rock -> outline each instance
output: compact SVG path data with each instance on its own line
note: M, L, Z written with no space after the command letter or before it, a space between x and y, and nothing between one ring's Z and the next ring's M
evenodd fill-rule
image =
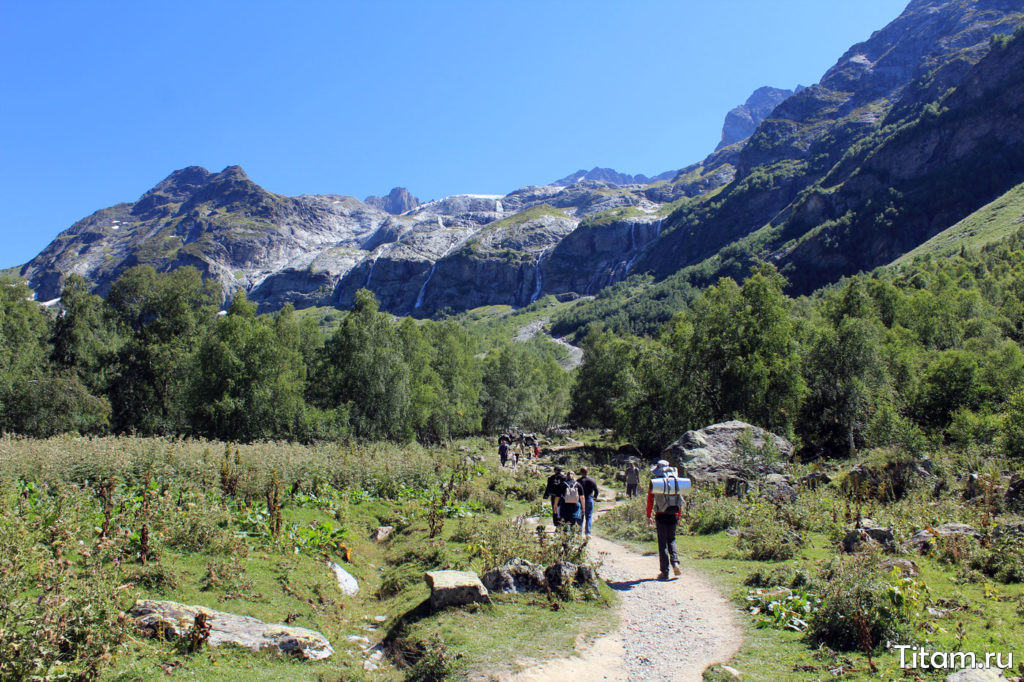
M897 569L901 575L909 577L917 577L920 573L918 566L911 560L903 558L886 558L882 560L881 565L887 572Z
M753 475L761 475L780 472L780 466L756 457L746 456L740 452L739 441L741 436L749 431L752 437L752 446L759 449L770 443L776 449L783 460L791 456L794 447L786 439L741 421L734 420L708 426L698 431L688 431L661 453L663 458L677 461L682 469L681 473L697 483L706 482L720 482L731 476L749 478Z
M593 584L597 584L598 575L596 570L591 565L579 565L576 576L576 582L578 585Z
M432 608L437 609L452 606L460 606L472 603L490 603L490 598L487 590L476 573L471 571L438 570L426 572L424 576L426 583L431 590L430 603Z
M329 559L326 563L330 569L334 572L339 589L346 595L353 596L359 592L359 585L355 578L342 567Z
M391 190L387 197L369 196L364 199L364 203L391 214L398 215L420 206L420 201L405 188L397 187Z
M950 523L929 528L918 530L905 543L908 548L914 549L920 553L924 553L932 549L935 537L965 536L980 539L981 533L970 525L958 523Z
M926 612L931 616L935 618L943 618L947 617L949 613L947 609L942 609L929 606L930 607L926 607Z
M1011 477L1004 497L1004 501L1007 508L1014 511L1020 511L1024 510L1024 478L1018 474L1014 473Z
M725 480L725 495L729 497L734 497L741 498L746 496L750 487L749 480L735 476L728 476Z
M544 571L544 567L519 558L513 558L501 565L485 573L482 580L484 585L489 592L508 593L539 592L546 591L548 584Z
M392 535L394 531L394 526L378 526L371 534L370 539L378 543L386 542Z
M964 499L969 500L978 496L981 492L979 484L979 475L976 473L971 473L967 475L965 482Z
M617 454L629 458L641 458L642 454L636 446L632 444L622 444L617 450Z
M374 621L378 623L383 623L387 621L388 617L385 615L376 615L378 616L374 616Z
M762 487L762 492L776 502L786 502L790 503L795 501L798 495L796 490L790 483L788 478L780 474L769 474L765 477Z
M1016 538L1024 536L1024 522L1010 522L996 525L993 530L993 537L997 539L1004 537L1012 537Z
M208 644L213 647L225 644L232 644L253 650L274 649L284 653L293 654L312 660L321 660L330 657L334 652L329 642L321 633L308 629L280 624L268 624L254 618L212 610L201 606L190 606L170 601L148 600L137 600L129 612L142 631L149 636L179 638L187 635L198 613L206 614L210 630Z
M624 482L626 479L626 471L624 470L618 470L615 477L617 482Z
M739 679L742 675L738 670L730 666L722 664L718 666L720 670L730 675L735 679Z
M756 89L745 102L728 112L723 125L721 141L715 151L748 138L752 134L760 123L769 116L774 108L784 100L794 94L794 90L785 90L767 86Z
M568 586L575 583L577 579L579 568L576 564L566 561L560 561L548 567L545 571L545 576L551 589L563 589Z
M799 479L799 483L805 488L813 490L821 486L831 483L831 478L826 472L812 472Z
M869 519L862 519L860 527L852 529L847 533L842 542L843 552L852 553L858 551L867 543L875 543L888 552L895 552L895 543L891 528L875 526Z
M979 668L975 669L968 668L946 675L945 682L993 682L999 680L1007 680L1002 671L996 668Z
M460 452L467 453L471 452L471 450L468 446L462 445L461 445L457 447L457 451Z

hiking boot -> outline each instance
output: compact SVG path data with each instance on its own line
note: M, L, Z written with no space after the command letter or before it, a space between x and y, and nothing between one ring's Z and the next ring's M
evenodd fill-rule
M677 577L681 575L681 569L678 563L672 564L672 568L675 576L677 576Z
M669 576L667 572L660 572L657 579L660 581L665 581L669 580Z

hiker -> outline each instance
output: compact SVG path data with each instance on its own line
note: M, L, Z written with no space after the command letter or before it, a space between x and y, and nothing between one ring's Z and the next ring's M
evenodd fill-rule
M498 450L500 463L503 468L506 464L508 458L509 448L508 444L503 435L499 440L499 446Z
M665 460L661 460L652 471L652 479L648 489L646 512L649 526L656 526L660 569L658 580L669 580L668 570L670 564L676 577L681 573L677 556L675 537L678 523L681 517L683 502L683 495L690 485L689 479L680 479ZM654 469L660 470L660 476L654 477Z
M670 463L666 460L662 459L657 462L655 466L651 468L651 479L660 478L664 476L666 469L670 468Z
M635 461L630 461L625 473L626 493L627 498L632 498L637 496L640 479L640 471Z
M586 536L590 536L593 522L593 518L594 508L599 491L596 482L588 474L588 468L584 466L580 468L581 477L578 482L582 490L584 502L583 519L583 529Z
M582 514L583 490L579 482L574 479L573 471L567 471L561 484L557 500L558 514L561 524L574 525L582 529L583 513Z
M544 497L550 499L552 507L552 517L553 525L557 528L559 524L558 509L557 504L558 494L564 481L562 473L561 467L555 465L553 474L548 477L546 487L544 493Z

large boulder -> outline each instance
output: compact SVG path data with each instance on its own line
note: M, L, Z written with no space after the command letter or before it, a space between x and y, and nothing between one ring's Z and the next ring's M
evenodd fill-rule
M862 519L859 526L848 531L842 542L843 552L854 553L868 545L876 545L888 552L895 552L895 541L891 528L878 526L869 519Z
M326 563L335 575L336 581L340 590L346 595L353 596L359 592L359 586L357 580L340 565L332 561L328 560Z
M153 637L178 638L186 636L191 629L196 618L200 613L205 614L210 631L207 643L213 647L225 644L231 644L257 651L265 649L272 649L314 660L326 659L334 653L329 641L319 632L303 628L280 624L268 624L255 618L217 611L200 606L191 606L169 601L149 600L137 600L129 612L143 633Z
M781 474L773 474L766 475L762 483L761 490L763 495L777 502L794 502L797 498L797 492L790 482L789 478Z
M488 591L476 573L471 571L438 570L426 572L424 577L427 584L431 590L430 601L431 606L436 609L451 606L460 606L472 603L489 603L490 599Z
M918 530L906 542L907 547L922 553L928 552L932 547L936 538L967 537L977 540L981 538L981 533L975 528L967 524L957 523L950 523Z
M519 558L514 558L487 572L483 577L482 582L488 591L502 593L541 592L546 591L548 583L544 572L544 567Z
M680 438L665 449L662 454L664 458L678 463L681 473L695 482L721 482L730 476L742 478L781 472L781 467L749 452L743 452L740 442L745 433L750 433L752 450L760 450L769 444L777 451L782 459L788 459L792 454L794 448L788 440L742 421L733 420L727 422L711 425L696 431L687 431Z

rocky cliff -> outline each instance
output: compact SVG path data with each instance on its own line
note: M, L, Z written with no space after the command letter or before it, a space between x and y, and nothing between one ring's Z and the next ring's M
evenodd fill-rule
M795 91L770 87L761 87L754 91L745 103L728 112L724 121L721 139L716 151L733 144L744 141L756 130L757 126L769 116L776 106L802 88L799 85Z
M406 188L400 187L396 187L391 190L387 197L371 196L366 197L363 201L368 205L394 215L399 215L415 208L420 205L419 199L412 195Z

